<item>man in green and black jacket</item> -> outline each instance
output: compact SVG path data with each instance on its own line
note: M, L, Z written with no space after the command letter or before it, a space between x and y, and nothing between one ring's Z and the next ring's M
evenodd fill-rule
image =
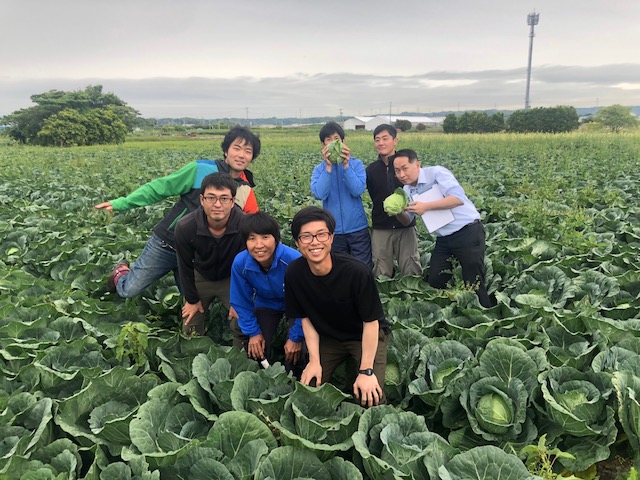
M247 213L254 213L259 210L253 189L253 175L246 168L260 153L261 143L259 138L246 127L236 126L225 135L221 145L225 160L195 160L172 174L154 180L143 185L127 196L97 204L95 208L111 211L122 211L132 208L153 204L172 196L181 196L165 216L156 226L142 253L131 267L126 260L121 260L110 274L107 281L107 290L118 293L121 297L130 298L138 295L146 288L169 272L173 271L177 287L181 288L179 278L174 239L174 227L183 216L197 209L200 205L200 186L204 177L215 172L229 173L237 183L236 203Z

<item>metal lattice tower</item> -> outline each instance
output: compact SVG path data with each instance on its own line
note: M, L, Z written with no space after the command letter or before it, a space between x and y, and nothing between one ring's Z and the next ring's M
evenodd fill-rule
M530 89L531 69L532 61L533 39L535 35L534 32L534 27L538 24L539 20L539 14L535 13L528 14L527 18L527 22L530 27L530 36L528 59L527 79L526 84L525 109L530 109Z

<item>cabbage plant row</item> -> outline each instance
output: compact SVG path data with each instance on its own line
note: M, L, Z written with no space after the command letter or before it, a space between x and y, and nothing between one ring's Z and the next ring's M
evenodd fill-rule
M232 348L221 309L213 309L209 335L187 339L178 334L179 295L170 278L162 279L140 298L125 301L104 292L105 275L122 255L134 259L169 202L116 215L91 210L94 203L126 193L143 182L173 171L194 158L212 158L211 142L131 144L107 149L0 148L0 479L303 478L330 479L472 478L511 479L537 478L526 469L519 452L544 436L550 445L570 454L556 464L574 473L616 457L640 462L640 216L637 160L640 142L632 136L521 136L407 137L402 145L416 149L424 163L439 163L454 171L482 213L487 230L487 282L499 303L491 309L480 307L471 287L458 280L446 291L433 290L421 277L380 278L378 285L393 331L385 389L390 404L364 410L337 383L315 388L301 386L278 364L264 370ZM289 244L288 221L299 207L315 202L308 191L310 171L319 158L314 135L291 138L265 132L263 154L254 166L260 205L278 219ZM353 153L367 162L374 159L368 134L346 139ZM422 261L427 266L433 240L421 230Z

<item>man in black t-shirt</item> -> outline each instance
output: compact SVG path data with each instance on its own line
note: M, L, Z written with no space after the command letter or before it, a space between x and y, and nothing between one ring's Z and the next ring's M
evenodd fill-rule
M351 356L359 365L359 371L353 386L354 394L363 406L372 406L384 402L383 390L389 334L389 325L385 320L374 277L368 266L348 255L331 251L336 221L328 211L317 207L305 207L294 216L290 230L303 257L291 262L285 275L285 293L286 315L291 318L302 318L302 324L309 355L309 362L301 376L301 382L309 386L315 379L316 385L330 381L336 368Z

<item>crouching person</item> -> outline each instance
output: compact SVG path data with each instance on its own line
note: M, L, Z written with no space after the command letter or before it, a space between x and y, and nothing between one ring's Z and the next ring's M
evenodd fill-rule
M281 320L285 312L284 280L286 271L290 263L301 256L299 252L281 243L280 230L276 220L266 213L259 212L244 217L240 229L242 239L247 248L234 258L231 273L230 302L239 318L230 320L234 337L242 340L242 344L235 345L239 348L245 348L249 357L259 361L266 359L271 364L274 360L271 346ZM301 370L304 335L300 318L288 318L288 338L284 346L284 359L285 367L299 378Z
M328 211L317 207L305 207L294 216L291 226L292 235L303 257L292 262L285 275L285 300L287 317L302 317L305 341L309 354L309 362L302 373L301 382L306 385L330 382L335 369L350 357L359 365L358 374L353 385L353 393L363 406L371 406L386 402L383 391L389 336L389 327L383 315L383 311L373 274L365 264L349 255L331 251L336 222Z
M184 335L204 335L206 331L206 315L209 306L215 298L219 299L229 311L229 319L236 316L229 302L231 266L236 255L245 248L240 232L240 224L245 213L234 203L237 185L231 176L225 173L213 173L204 178L201 185L200 206L194 211L183 217L175 226L175 241L181 287L184 297L184 305L182 309L183 325L182 330Z

